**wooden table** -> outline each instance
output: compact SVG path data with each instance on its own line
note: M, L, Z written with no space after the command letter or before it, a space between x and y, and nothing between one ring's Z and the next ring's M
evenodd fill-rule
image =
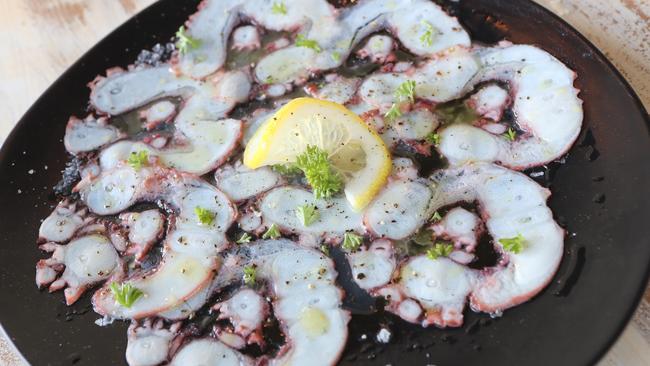
M0 144L4 141L14 124L43 91L67 68L88 49L110 31L155 0L0 0L0 101ZM650 0L536 0L566 20L586 36L609 57L637 91L647 109L650 109ZM646 292L645 298L632 321L616 344L599 365L650 365L650 292ZM3 335L0 328L0 365L14 366L25 364Z

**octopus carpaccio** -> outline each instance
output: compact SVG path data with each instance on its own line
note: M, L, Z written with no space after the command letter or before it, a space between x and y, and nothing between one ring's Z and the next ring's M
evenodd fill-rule
M577 139L584 118L573 71L549 53L532 45L473 43L460 22L429 0L358 0L353 6L338 8L324 0L205 0L178 33L177 48L170 57L144 57L126 69L115 67L90 83L90 116L69 118L63 143L75 162L80 179L40 226L39 247L52 255L36 264L36 284L52 292L62 289L68 305L76 302L85 291L94 291L92 302L103 326L116 319L130 321L126 361L131 365L335 365L346 346L351 312L342 305L345 294L329 250L345 252L354 284L372 296L385 298L385 310L422 327L461 327L465 308L495 316L536 296L551 280L562 258L564 234L546 203L551 192L521 172L560 159ZM316 199L303 179L269 167L249 169L242 162L242 152L256 129L292 98L308 96L345 105L376 130L392 153L393 169L384 188L365 209L356 212L342 196ZM387 118L396 89L406 81L413 82L413 103L394 120ZM319 218L310 226L301 225L294 210L306 201L319 210ZM480 267L477 246L489 244L499 260ZM278 327L285 341L271 348L265 335L269 326ZM192 324L197 313L213 315L211 324L202 333ZM358 248L342 248L343 238L352 234L362 239ZM201 217L202 210L211 214L207 223Z

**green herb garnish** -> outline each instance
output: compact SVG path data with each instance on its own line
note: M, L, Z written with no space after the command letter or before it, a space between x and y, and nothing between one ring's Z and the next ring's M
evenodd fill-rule
M243 269L243 280L245 284L250 286L255 284L256 280L256 268L253 264L253 266L245 266Z
M324 244L320 246L320 250L326 255L329 256L330 254L330 250L328 246Z
M422 19L421 24L425 29L425 32L421 35L419 39L423 45L428 46L426 47L431 47L433 43L434 32L435 30L431 23L423 20Z
M344 235L344 239L343 241L342 248L348 252L354 252L358 250L360 248L362 240L362 237L354 233L346 232Z
M119 284L116 282L110 283L110 289L117 303L124 307L129 308L144 294L143 292L129 283L123 283Z
M332 59L336 62L339 62L341 60L341 56L340 52L334 51L331 55Z
M274 2L272 6L272 13L275 14L286 15L287 13L287 9L285 4L283 3L285 2Z
M320 215L316 207L312 205L301 205L296 210L296 214L300 221L301 221L302 225L306 227L309 226L317 220L319 219Z
M181 54L186 54L189 50L198 48L201 44L201 41L190 36L186 34L185 27L182 25L176 33L177 40L175 45Z
M322 50L318 43L314 40L307 39L304 35L300 34L299 34L296 39L295 45L298 47L304 47L309 48L313 50L319 54Z
M509 127L507 131L503 136L507 139L511 141L514 141L516 137L516 133L515 130Z
M425 139L428 142L435 146L438 146L440 143L440 135L432 132L433 133L428 134Z
M403 102L408 101L411 103L415 103L415 92L416 82L412 80L407 80L401 84L396 90L394 94L395 98L399 101Z
M267 230L263 235L262 238L265 239L275 239L280 238L281 234L277 225L274 222Z
M434 260L440 257L446 257L450 255L453 251L454 248L453 245L446 243L436 243L433 247L427 250L426 254L428 258Z
M301 154L297 157L296 166L302 170L308 182L312 188L315 196L318 199L331 197L342 189L344 184L342 176L333 168L326 151L316 146L308 145L305 152Z
M140 170L143 167L147 166L149 161L148 160L148 153L145 149L137 152L131 152L127 160L128 165L129 165L136 170Z
M520 233L516 237L508 238L503 238L498 240L500 244L502 244L504 250L517 254L521 252L525 248L526 242L524 238Z
M197 218L202 225L211 225L215 217L214 213L204 208L197 206L194 209L195 214Z
M250 243L252 236L246 232L244 232L236 242L237 244L241 244Z
M436 222L437 222L443 219L442 218L438 211L435 211L432 217L431 216L431 221Z
M271 166L272 170L282 175L297 175L301 173L301 169L294 164L276 164Z
M386 112L384 116L387 120L392 121L396 119L402 115L402 113L397 103L393 103L390 109Z

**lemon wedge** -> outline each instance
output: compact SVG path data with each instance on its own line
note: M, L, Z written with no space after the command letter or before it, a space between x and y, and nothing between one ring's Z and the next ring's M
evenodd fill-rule
M332 166L343 175L345 183L344 190L347 199L355 210L361 210L370 202L384 185L391 171L391 156L382 139L355 114L339 104L311 98L297 98L288 103L256 131L246 147L244 154L244 164L251 169L269 165L295 163L298 155L305 152L308 146L315 146L327 152Z

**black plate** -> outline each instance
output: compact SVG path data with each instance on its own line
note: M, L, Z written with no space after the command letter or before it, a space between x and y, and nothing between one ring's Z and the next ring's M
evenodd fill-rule
M650 258L650 145L648 116L629 86L600 52L566 23L531 1L495 0L462 0L451 7L477 40L493 42L504 36L513 42L535 44L549 51L578 73L577 85L585 102L585 123L582 141L571 150L564 164L553 170L551 207L557 218L567 226L566 255L555 281L533 301L508 311L502 318L492 320L486 315L468 314L464 328L454 330L423 329L406 324L388 315L354 316L348 345L341 364L370 365L468 365L473 364L582 365L595 363L615 340L632 314L647 282ZM47 216L55 203L51 193L67 158L62 141L66 120L72 113L83 117L89 96L86 83L107 68L116 65L126 66L135 59L140 50L168 40L178 26L196 9L197 1L162 0L129 21L97 45L56 81L25 115L6 141L0 153L0 321L11 338L29 361L35 365L80 363L91 365L124 364L126 324L120 322L101 329L92 322L99 317L90 310L88 295L70 308L65 306L60 293L52 295L37 291L34 282L34 264L42 255L35 246L36 235L41 219ZM378 322L388 325L394 333L393 341L386 347L375 344L372 339L379 326Z

